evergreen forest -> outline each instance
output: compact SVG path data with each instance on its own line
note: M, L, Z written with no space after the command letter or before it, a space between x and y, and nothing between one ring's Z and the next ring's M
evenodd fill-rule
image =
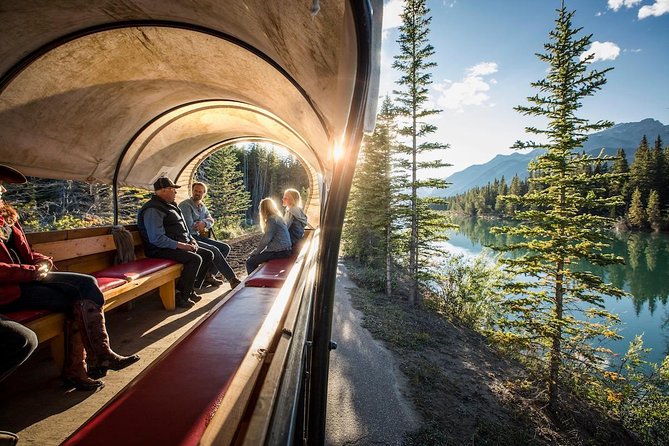
M608 197L620 196L622 202L608 209L597 209L595 213L616 219L616 229L649 230L669 230L669 146L664 147L661 138L657 135L651 148L645 135L641 140L633 158L630 163L623 149L619 149L614 159L605 161L595 159L581 164L577 173L601 178L605 174L614 174L606 180L597 185L603 189L603 196ZM506 178L495 179L484 186L471 189L464 193L448 198L447 209L460 215L471 217L491 217L509 218L522 209L517 203L505 202L502 197L509 195L523 196L538 186L529 177L522 179L515 175L509 183ZM586 154L581 154L582 159Z

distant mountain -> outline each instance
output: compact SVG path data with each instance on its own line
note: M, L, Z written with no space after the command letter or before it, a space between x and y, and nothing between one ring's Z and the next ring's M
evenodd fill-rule
M650 147L652 148L656 138L659 134L665 147L669 142L669 125L665 125L654 119L648 118L639 122L625 123L618 124L608 129L592 134L583 146L583 150L588 154L595 156L604 148L604 153L610 155L615 154L619 148L624 149L630 163L642 137L646 135ZM451 196L460 194L476 186L483 186L497 178L504 176L508 184L516 174L522 178L527 178L527 166L529 161L535 158L542 149L536 149L528 153L522 153L518 152L507 155L498 155L486 163L471 166L446 178L446 181L453 184L447 189L438 191L439 196Z

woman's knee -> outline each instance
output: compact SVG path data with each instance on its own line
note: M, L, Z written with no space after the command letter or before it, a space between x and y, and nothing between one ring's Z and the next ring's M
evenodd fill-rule
M88 275L82 275L81 282L82 285L80 289L82 299L90 300L100 306L104 306L104 297L98 285L97 280L95 277Z

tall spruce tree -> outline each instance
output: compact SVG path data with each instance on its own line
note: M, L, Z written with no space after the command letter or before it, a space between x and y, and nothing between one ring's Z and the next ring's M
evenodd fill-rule
M663 207L667 204L669 197L667 194L667 190L669 187L669 167L666 162L662 145L662 140L660 135L658 135L655 141L652 156L655 167L655 176L652 187L658 194L658 206Z
M652 189L649 194L648 202L646 212L648 223L653 230L659 230L661 225L661 216L660 201L658 192Z
M584 98L592 95L606 83L605 73L611 68L599 71L591 69L592 56L585 55L592 36L577 37L581 30L572 26L573 11L568 12L563 1L543 54L536 55L548 65L546 78L530 84L540 92L529 98L530 105L515 107L523 115L544 117L548 122L545 130L529 126L525 131L546 137L547 143L517 142L513 147L517 149L545 147L546 151L529 164L531 189L525 195L507 197L510 201L521 204L523 209L515 213L521 225L496 228L494 232L517 236L505 246L497 248L506 251L520 250L520 257L500 259L505 269L518 278L504 285L508 317L500 322L502 339L511 340L521 347L528 358L534 358L545 373L549 409L554 412L557 408L561 375L567 365L588 363L593 366L603 366L605 361L589 341L596 338L616 337L616 333L604 322L616 319L601 307L603 295L623 296L622 291L608 284L591 272L577 270L575 264L584 260L596 265L620 263L622 259L603 251L608 247L605 231L612 223L611 219L593 214L592 210L616 204L617 198L608 198L598 185L606 180L607 173L584 175L581 165L607 159L580 155L578 152L590 133L612 125L608 120L591 123L575 114ZM583 317L576 317L579 310Z
M446 149L448 144L425 141L426 137L436 131L436 126L424 120L429 117L438 114L439 110L428 108L428 87L432 83L430 70L437 64L430 60L434 53L434 48L429 42L428 36L431 19L425 0L406 0L401 16L402 23L398 40L400 51L395 57L393 67L401 72L401 77L397 82L401 89L394 91L397 96L396 111L403 124L399 129L399 134L407 138L410 142L400 144L400 150L407 158L399 165L407 172L405 188L408 192L402 197L406 203L403 213L408 225L408 243L409 247L408 270L411 282L409 300L412 304L419 305L421 301L420 286L430 280L433 276L429 258L439 251L435 242L445 238L444 229L448 226L435 210L433 206L446 206L446 200L435 198L422 198L418 196L419 189L425 187L444 189L448 184L443 180L434 178L419 180L418 175L421 170L449 166L440 160L430 161L420 161L420 155Z
M629 174L629 166L624 149L620 148L617 152L616 159L613 164L610 172L614 174L618 177L609 185L609 192L611 196L622 196L624 204L613 208L611 214L612 217L622 217L625 213L625 204L629 202L628 188L627 186Z
M644 228L647 222L647 217L642 198L642 193L638 186L632 194L631 201L627 217L629 224L634 228L639 229Z
M203 162L198 171L198 179L208 184L208 193L205 200L212 215L217 221L217 225L220 229L239 225L250 204L250 194L244 188L243 173L239 167L237 148L233 146L229 146L216 151Z
M377 123L373 134L365 138L359 161L357 165L349 200L343 236L344 254L357 259L380 271L384 271L382 283L386 295L390 296L392 292L392 282L393 254L395 243L394 213L393 215L395 186L392 174L392 166L393 156L396 150L396 133L392 101L386 97L377 116Z
M634 159L630 167L630 176L628 184L630 194L637 188L639 189L643 200L646 200L650 191L654 186L656 179L656 164L651 150L648 145L646 135L643 135L634 157Z

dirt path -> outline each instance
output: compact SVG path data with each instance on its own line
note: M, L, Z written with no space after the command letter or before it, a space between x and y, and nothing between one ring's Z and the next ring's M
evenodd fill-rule
M352 307L348 290L355 287L348 277L345 268L340 263L338 272L336 288L332 338L339 346L330 354L330 371L328 386L328 409L326 429L326 445L400 445L404 432L417 429L419 425L418 416L400 390L407 387L393 354L361 326L363 315Z

